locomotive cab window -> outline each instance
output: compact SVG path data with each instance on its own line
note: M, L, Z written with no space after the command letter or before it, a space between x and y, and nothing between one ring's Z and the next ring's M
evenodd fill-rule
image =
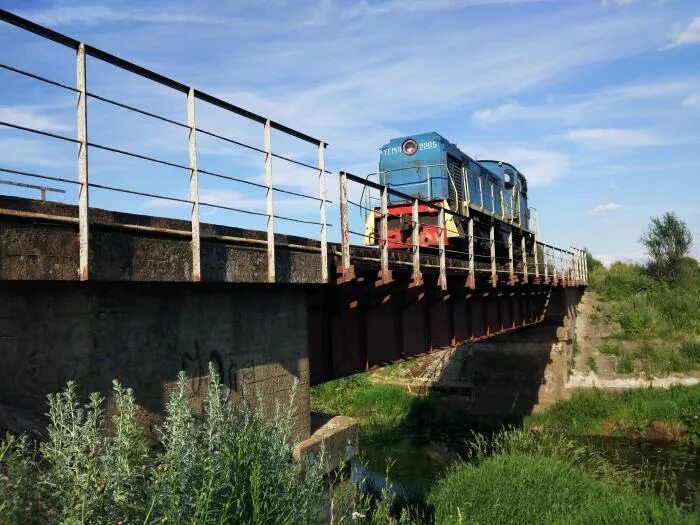
M504 171L504 181L505 187L509 189L513 187L514 185L514 180L515 176L514 172L510 168L506 168Z

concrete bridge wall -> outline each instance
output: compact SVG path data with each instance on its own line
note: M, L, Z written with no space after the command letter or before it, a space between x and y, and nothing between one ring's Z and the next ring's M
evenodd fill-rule
M259 389L268 405L288 401L294 380L298 381L297 400L297 436L305 439L309 433L309 371L307 333L307 290L302 286L223 285L176 283L20 282L2 281L0 285L0 403L40 414L46 413L46 393L61 391L67 380L76 380L82 394L97 391L108 395L113 378L134 389L137 401L144 408L144 422L149 428L159 421L166 400L179 371L184 369L190 377L191 395L198 409L206 393L207 364L213 361L234 399Z

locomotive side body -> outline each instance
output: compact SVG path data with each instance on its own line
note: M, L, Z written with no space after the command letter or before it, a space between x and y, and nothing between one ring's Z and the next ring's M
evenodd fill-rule
M488 237L491 225L495 226L497 256L502 259L507 256L508 236L515 230L531 244L534 240L534 232L530 231L526 178L509 163L494 161L477 162L436 132L431 132L412 136L394 138L380 149L379 182L396 191L426 201L457 213L464 217L445 214L446 224L443 232L445 245L454 250L466 251L468 242L466 217L474 217L477 251L484 253L489 251ZM390 249L406 249L410 247L413 224L411 220L412 201L390 193L388 197L388 236L386 240ZM435 248L439 245L438 211L433 208L419 203L419 241L421 247ZM367 217L365 244L383 244L377 233L381 212L376 208Z

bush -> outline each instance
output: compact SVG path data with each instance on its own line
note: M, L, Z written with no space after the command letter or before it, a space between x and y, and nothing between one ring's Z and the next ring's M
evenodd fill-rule
M225 402L225 391L211 367L203 422L196 422L187 399L187 382L183 373L179 376L177 390L168 402L165 421L160 431L160 446L157 453L150 454L143 431L137 422L137 410L132 391L114 383L115 412L107 432L101 397L93 394L86 408L79 404L74 383L69 383L64 392L49 397L50 424L48 441L41 447L43 463L32 452L26 441L7 437L0 447L0 488L3 498L0 508L0 523L54 522L73 523L316 523L323 498L321 468L309 468L303 477L291 456L293 422L292 401L286 408L278 407L272 414L263 408L262 400L258 398L255 409L246 400L237 408Z

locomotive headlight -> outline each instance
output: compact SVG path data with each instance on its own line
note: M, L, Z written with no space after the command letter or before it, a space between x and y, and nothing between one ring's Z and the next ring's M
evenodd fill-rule
M402 152L406 155L410 156L416 153L418 146L415 140L411 138L404 140L402 147Z

